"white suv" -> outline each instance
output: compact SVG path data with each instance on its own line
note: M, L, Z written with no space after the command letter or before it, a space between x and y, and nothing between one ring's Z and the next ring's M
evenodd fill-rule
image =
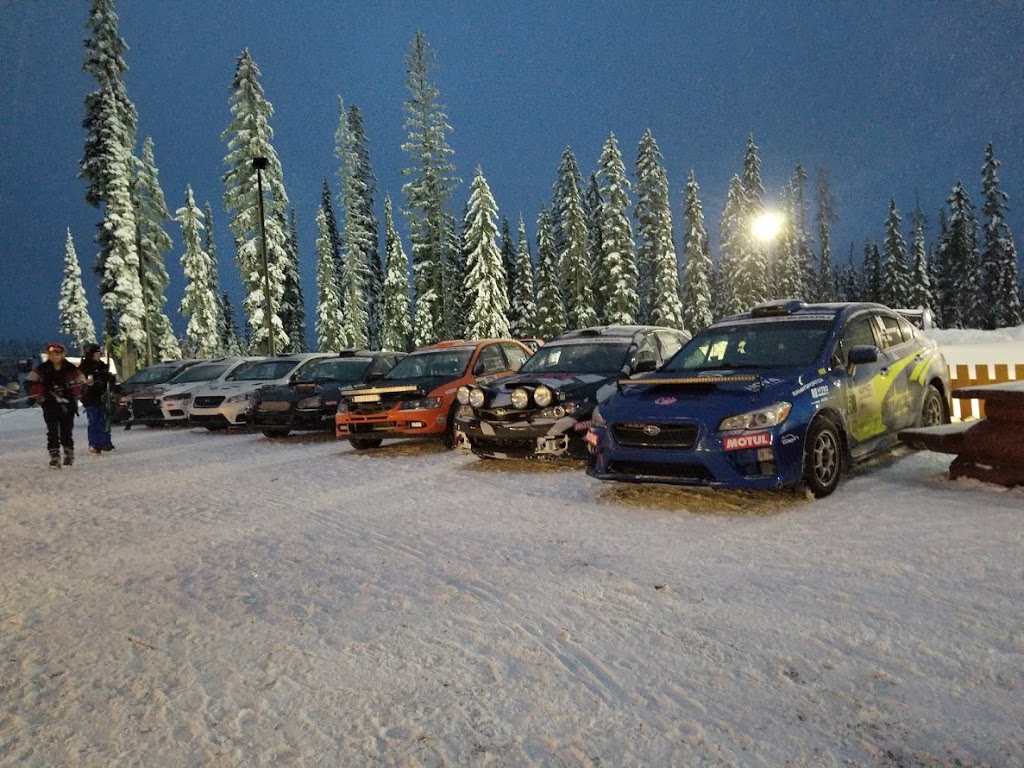
M134 422L147 425L170 425L187 423L189 410L193 394L199 390L224 381L229 376L243 370L266 358L258 357L237 357L211 359L188 367L163 384L139 390L128 396L128 403L132 411Z
M194 391L188 417L190 426L203 426L211 430L221 430L233 426L242 426L247 424L255 393L263 386L287 384L291 377L316 360L331 356L327 353L297 353L288 355L266 358L249 367L228 375L224 380Z

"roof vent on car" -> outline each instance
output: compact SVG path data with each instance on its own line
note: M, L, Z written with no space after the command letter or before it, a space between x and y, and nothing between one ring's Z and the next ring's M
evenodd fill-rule
M783 299L766 302L757 305L751 309L751 317L757 317L782 316L792 314L807 307L804 301L797 299Z

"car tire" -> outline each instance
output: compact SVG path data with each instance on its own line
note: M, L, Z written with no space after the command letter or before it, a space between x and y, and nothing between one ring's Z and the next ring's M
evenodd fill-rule
M378 447L382 444L383 438L377 437L348 437L349 441L353 448L357 450L363 450L374 449Z
M286 427L284 428L267 428L262 430L264 435L269 438L276 438L288 436L290 429Z
M946 404L939 391L934 385L928 385L927 389L924 396L922 407L917 426L928 427L949 423L950 419L947 410Z
M443 441L446 448L453 451L458 445L461 432L457 427L455 417L455 413L459 403L454 403L449 411Z
M815 498L823 498L835 491L841 478L843 465L843 444L838 430L832 422L825 418L818 418L809 427L805 444L804 469L804 481L807 487Z

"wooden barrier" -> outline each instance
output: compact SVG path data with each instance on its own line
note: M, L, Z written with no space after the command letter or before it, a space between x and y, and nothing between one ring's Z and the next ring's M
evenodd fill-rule
M961 388L1024 380L1024 363L1016 364L961 364L949 366L951 386L954 391ZM953 395L951 415L952 421L969 421L985 418L985 400L957 398Z

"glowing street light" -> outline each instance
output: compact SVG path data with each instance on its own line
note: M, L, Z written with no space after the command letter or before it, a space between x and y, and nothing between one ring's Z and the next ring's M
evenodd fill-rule
M784 223L784 217L781 213L773 211L764 211L755 218L752 225L752 230L755 238L764 243L770 243L774 241L780 233Z
M262 267L264 280L265 302L265 317L268 336L268 351L270 356L275 356L275 340L272 320L273 306L270 288L268 261L267 255L262 173L267 167L269 160L265 157L254 157L252 161L252 167L257 171L259 212L260 220Z

